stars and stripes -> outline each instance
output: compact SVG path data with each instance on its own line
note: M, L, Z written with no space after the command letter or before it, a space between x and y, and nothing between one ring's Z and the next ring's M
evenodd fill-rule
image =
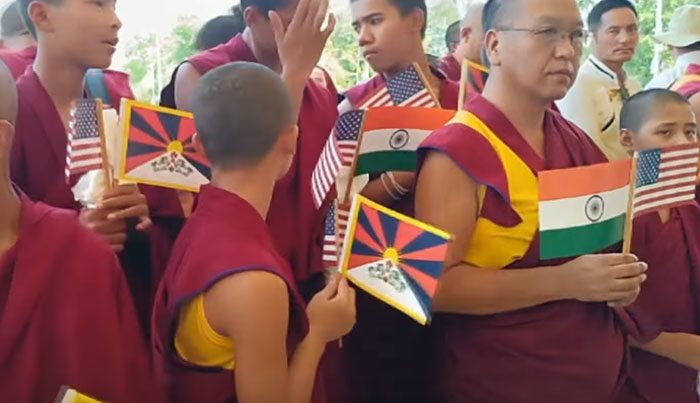
M65 174L67 183L71 183L77 180L79 176L91 170L102 168L103 159L102 154L100 122L98 115L102 110L102 105L100 100L94 99L84 99L76 101L74 107L71 111L71 118L69 125Z
M354 160L364 117L364 111L360 110L354 110L345 113L340 116L337 122L334 130L329 137L312 174L311 185L312 198L316 207L320 207L334 184L337 176L340 170L341 166L351 166Z
M322 259L325 267L338 267L339 251L342 246L345 235L347 231L348 221L351 204L339 204L335 200L326 218L325 229L325 234L323 244L323 250Z
M378 88L359 105L357 109L364 109L377 107L394 106L419 107L432 108L439 106L433 97L417 67L413 65L388 80L385 84Z
M657 149L640 152L638 158L638 173L634 199L634 217L647 213L673 207L694 201L698 169L698 143L693 143L661 149Z

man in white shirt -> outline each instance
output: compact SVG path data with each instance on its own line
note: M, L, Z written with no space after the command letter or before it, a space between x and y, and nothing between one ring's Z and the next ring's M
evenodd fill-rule
M624 102L632 95L642 90L640 83L628 76L623 65L634 57L639 41L638 17L635 6L627 0L603 0L594 6L588 17L588 27L593 36L592 53L580 69L577 79L565 98L556 103L563 115L581 127L596 143L611 161L629 157L619 142L619 115Z
M655 76L653 80L648 83L646 89L657 88L669 88L683 75L691 64L700 64L700 6L694 5L684 5L675 10L670 22L668 31L656 36L656 40L668 46L671 50L676 60L675 66Z

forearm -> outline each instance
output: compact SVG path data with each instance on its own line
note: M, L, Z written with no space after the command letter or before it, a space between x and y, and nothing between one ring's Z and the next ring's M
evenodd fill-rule
M292 99L293 105L298 117L301 107L305 87L309 77L309 75L302 72L285 70L283 70L281 75L287 86Z
M499 270L480 268L464 264L460 264L450 269L441 277L434 300L434 307L436 311L446 313L485 315L500 313L526 308L549 302L568 298L561 276L559 267L543 267L527 269Z
M694 334L663 332L653 341L645 345L641 345L637 347L648 352L664 357L691 368L700 371L700 336Z
M325 344L308 335L297 347L292 358L289 369L290 395L289 403L309 403L311 400L316 374L320 360L325 348Z

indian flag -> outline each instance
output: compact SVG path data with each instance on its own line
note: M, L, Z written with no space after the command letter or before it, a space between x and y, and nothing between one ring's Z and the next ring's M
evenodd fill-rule
M411 172L417 170L417 160L416 151L423 140L434 130L443 126L454 117L455 111L430 108L389 107L367 109L366 113L361 141L358 154L355 176L370 173L376 173L392 171L407 171Z
M541 249L540 256L542 260L565 257L578 256L597 252L622 241L630 196L629 191L632 165L630 159L589 166L558 170L545 171L538 173L539 191L539 208Z

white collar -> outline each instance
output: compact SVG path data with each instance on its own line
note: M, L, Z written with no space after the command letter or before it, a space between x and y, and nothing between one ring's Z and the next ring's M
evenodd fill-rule
M592 54L589 57L588 61L594 68L596 70L603 75L616 82L618 82L618 78L616 73L605 64L598 59ZM625 72L625 82L627 79L627 75Z

